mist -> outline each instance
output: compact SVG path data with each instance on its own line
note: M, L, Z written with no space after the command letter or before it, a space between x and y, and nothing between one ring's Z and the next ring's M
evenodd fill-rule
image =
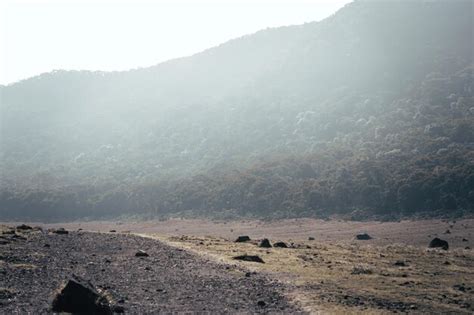
M0 275L0 313L151 313L174 312L247 313L386 313L472 313L474 214L474 70L473 2L469 0L353 1L201 2L103 2L48 2L43 5L24 2L2 4L1 59L0 124ZM75 295L87 309L67 300Z

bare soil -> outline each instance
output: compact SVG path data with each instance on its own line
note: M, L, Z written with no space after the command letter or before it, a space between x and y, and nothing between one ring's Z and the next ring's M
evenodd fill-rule
M428 220L390 222L368 221L363 222L351 221L341 221L333 220L327 221L312 219L295 219L272 221L249 220L235 221L216 221L193 219L172 219L164 221L153 220L149 221L103 221L75 222L56 224L29 223L33 225L39 225L46 228L63 226L68 229L75 230L81 228L85 230L105 232L114 229L118 232L124 232L167 235L172 236L188 235L197 236L212 236L233 240L240 235L248 235L252 238L257 239L265 238L278 239L289 241L299 241L306 240L310 237L314 237L316 241L328 243L338 242L355 243L354 236L358 233L366 232L374 238L365 243L367 244L382 246L396 244L426 247L432 238L438 237L448 241L450 248L457 248L474 247L474 219L467 219L452 221L434 219ZM9 224L21 224L21 222Z

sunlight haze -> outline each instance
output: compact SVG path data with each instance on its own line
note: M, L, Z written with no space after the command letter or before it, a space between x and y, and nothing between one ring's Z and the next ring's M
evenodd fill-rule
M76 70L96 70L111 71L150 66L174 58L190 55L232 39L270 27L299 24L320 20L332 14L350 0L287 0L271 1L267 0L247 1L226 0L222 1L111 1L107 0L91 1L8 1L0 1L0 61L0 84L9 84L26 78L57 69Z

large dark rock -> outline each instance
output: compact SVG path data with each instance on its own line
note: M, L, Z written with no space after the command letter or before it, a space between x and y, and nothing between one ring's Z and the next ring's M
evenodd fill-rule
M251 240L249 236L239 236L236 240L235 242L246 242Z
M234 259L237 260L253 262L264 263L263 259L256 255L248 255L244 254L246 255L235 256Z
M264 239L260 242L259 247L266 248L271 248L272 246L269 240L265 238L266 239Z
M434 238L429 244L428 248L441 248L445 250L447 250L449 249L449 245L447 241L438 238Z
M277 242L272 246L279 248L288 248L288 245L286 243L282 242Z
M112 311L106 298L100 295L92 285L92 284L76 276L72 277L55 297L52 304L52 312L64 312L78 314L112 314Z
M363 234L357 234L356 237L357 240L369 240L373 238L368 234L366 233L361 233Z

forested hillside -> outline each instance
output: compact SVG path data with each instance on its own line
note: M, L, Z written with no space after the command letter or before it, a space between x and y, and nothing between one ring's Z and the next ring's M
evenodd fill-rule
M152 67L122 72L56 71L0 88L0 219L28 218L49 220L128 215L201 215L217 217L255 216L259 217L324 216L340 214L357 219L375 217L395 218L412 215L461 215L474 214L474 67L473 4L471 0L356 1L321 22L265 30L233 40L190 57L173 60Z

